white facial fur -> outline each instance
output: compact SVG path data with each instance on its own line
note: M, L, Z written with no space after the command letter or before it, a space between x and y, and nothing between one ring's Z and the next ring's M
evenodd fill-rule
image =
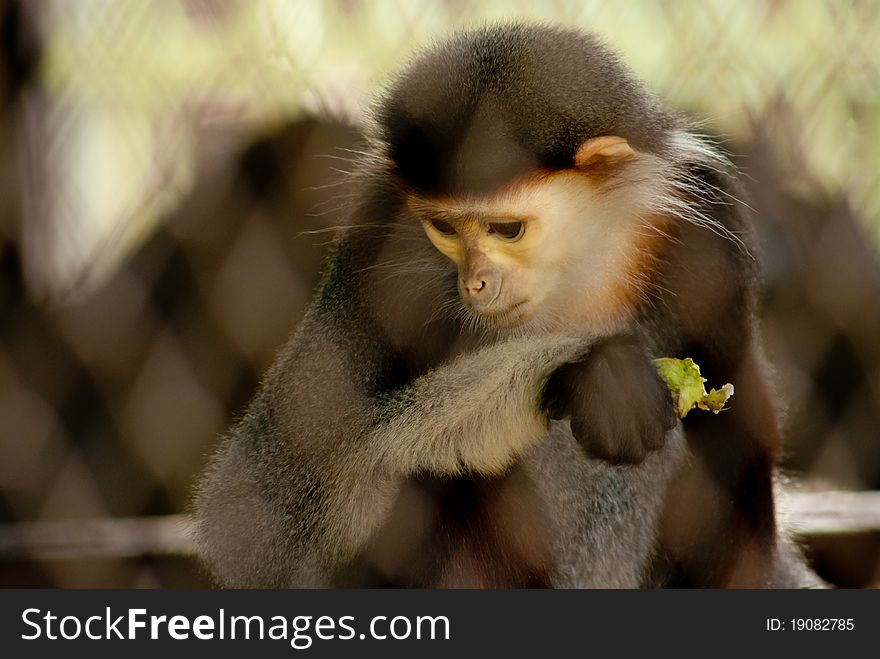
M658 218L646 214L652 186L642 184L655 159L643 156L626 165L626 171L608 181L575 169L535 176L490 197L438 202L419 199L411 204L432 243L458 266L461 276L475 259L485 259L499 271L502 281L500 294L489 309L469 309L484 326L527 332L569 330L610 331L625 325L632 299L639 296L639 269L644 265L646 244L659 236ZM522 237L510 243L486 232L486 221L523 220L525 227ZM439 218L455 228L455 236L443 235L431 225L430 218ZM516 304L522 305L507 313L502 313Z

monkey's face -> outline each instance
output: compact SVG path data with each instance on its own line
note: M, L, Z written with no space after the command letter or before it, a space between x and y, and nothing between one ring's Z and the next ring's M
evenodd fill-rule
M531 176L488 197L441 200L410 196L409 209L418 217L431 243L457 266L459 295L466 309L485 326L498 329L515 328L530 330L604 329L616 327L628 314L639 295L634 290L646 265L645 222L634 196L618 186L612 194L594 177L576 169Z
M542 227L535 217L510 208L447 204L443 207L435 206L419 215L426 233L437 249L456 264L458 272L457 284L460 297L466 308L488 326L505 327L519 324L528 317L531 306L537 302L531 264L537 247L541 242Z

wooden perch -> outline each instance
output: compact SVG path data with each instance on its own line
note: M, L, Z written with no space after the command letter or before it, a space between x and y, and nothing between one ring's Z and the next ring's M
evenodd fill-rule
M786 527L798 535L803 536L880 532L880 491L849 492L845 491L828 491L824 492L811 492L789 493L785 498L783 519Z
M155 517L23 522L0 525L0 560L21 559L61 559L110 557L123 558L150 555L194 555L194 548L190 531L192 522L185 514ZM785 498L785 524L798 535L803 536L880 532L880 491L852 492L829 491L814 493L790 493Z
M134 557L146 555L189 555L194 553L190 530L191 522L185 514L164 516L132 518L101 518L80 520L38 521L0 525L0 560L14 558L66 559L92 557Z

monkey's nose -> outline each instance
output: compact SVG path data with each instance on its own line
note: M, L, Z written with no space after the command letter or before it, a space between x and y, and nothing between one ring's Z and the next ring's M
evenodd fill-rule
M483 280L474 280L465 283L465 287L469 294L474 295L478 294L482 291L486 289L487 283Z
M460 282L463 294L472 302L478 304L485 304L491 302L497 294L498 288L497 277L493 276L492 273L481 271L460 280Z

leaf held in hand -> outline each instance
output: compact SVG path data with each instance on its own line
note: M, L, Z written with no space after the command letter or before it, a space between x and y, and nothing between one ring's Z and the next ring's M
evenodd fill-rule
M700 401L697 404L699 408L707 411L711 411L716 414L723 409L728 399L734 395L734 386L728 382L719 389L711 389L707 395Z
M695 407L715 413L720 412L734 392L733 384L725 384L719 389L713 389L707 394L704 385L706 380L701 376L699 367L692 359L660 358L654 360L660 376L667 385L672 395L676 408L676 413L679 419L683 419L691 409Z

